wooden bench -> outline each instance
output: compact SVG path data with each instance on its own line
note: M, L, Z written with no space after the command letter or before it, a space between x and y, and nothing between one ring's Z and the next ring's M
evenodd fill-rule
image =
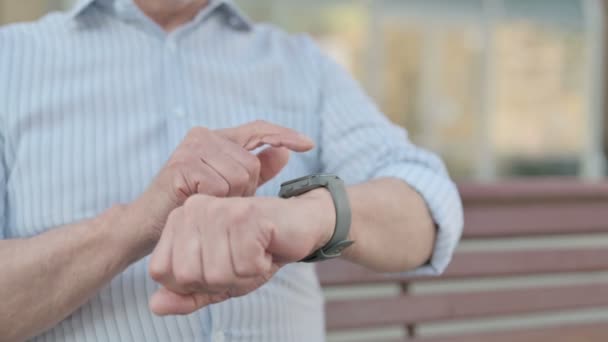
M403 327L406 341L447 342L495 341L522 342L542 341L563 342L608 342L608 321L592 323L578 322L565 325L557 324L533 328L505 329L497 331L471 333L459 335L420 337L417 329L422 324L510 317L525 314L551 313L592 308L608 308L608 283L583 280L591 272L608 271L608 250L600 246L558 247L458 251L446 273L438 278L391 276L377 274L341 260L318 264L318 270L322 285L326 288L379 284L397 284L401 290L394 296L328 300L326 307L327 328L329 332L387 327ZM515 182L491 185L464 185L460 187L465 206L465 227L463 241L491 241L518 238L536 239L540 242L548 237L573 237L577 234L597 234L608 233L608 184L585 184L570 180L547 180ZM529 286L501 289L453 291L418 294L407 290L413 285L422 285L457 279L470 280L545 275L552 274L580 274L583 281L572 284Z

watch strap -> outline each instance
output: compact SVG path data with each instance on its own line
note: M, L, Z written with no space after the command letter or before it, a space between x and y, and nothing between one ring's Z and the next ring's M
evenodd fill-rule
M325 174L315 174L283 183L280 191L279 196L283 198L298 196L312 190L323 187L330 192L336 213L336 223L334 232L328 243L307 257L301 260L303 262L315 262L335 258L340 256L343 250L353 244L353 241L348 240L348 235L350 231L351 221L351 211L349 202L344 183L340 178L335 175Z

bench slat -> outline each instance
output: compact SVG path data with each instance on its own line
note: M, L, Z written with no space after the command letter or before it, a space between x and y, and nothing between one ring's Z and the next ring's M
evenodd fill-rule
M551 204L542 203L538 204L520 204L508 206L474 206L465 208L465 218L466 226L463 234L463 238L481 238L514 237L544 235L596 233L608 233L608 201L600 202L586 202Z
M608 200L608 181L584 183L577 179L561 178L555 179L524 179L491 184L479 183L475 183L459 184L459 190L466 206L478 204L486 204L490 202L500 203L523 202L536 202L540 201L544 202L567 201L571 202L593 200Z
M608 249L585 249L522 251L514 252L510 251L488 252L458 252L444 275L438 278L415 278L405 275L394 275L388 276L370 271L360 266L341 260L334 260L318 264L317 269L321 283L326 286L421 281L435 281L450 278L479 277L494 277L520 275L581 272L588 272L608 270Z
M459 184L465 210L465 239L503 238L608 233L608 182L584 183L574 179L530 180L491 184ZM393 297L330 301L326 306L328 331L388 326L414 326L423 323L496 317L530 313L551 312L583 308L608 307L608 285L590 281L583 285L530 287L495 291L477 291L420 295L404 294ZM562 249L511 251L459 252L443 277L437 278L424 278L401 275L380 275L340 260L319 264L318 269L323 286L351 285L375 283L391 283L426 282L444 279L453 279L604 271L608 270L608 250L578 247L566 250ZM513 332L486 333L457 337L413 340L417 342L511 341L516 342L549 341L563 342L576 341L598 342L608 340L607 324L591 326L578 325L569 329L539 328L532 330Z
M400 325L461 319L551 311L608 306L608 284L566 286L550 288L537 288L515 289L469 293L457 293L393 297L369 299L332 301L326 304L327 316L327 326L329 330L374 327L393 325Z
M604 323L593 323L591 324L584 324L541 328L507 332L498 332L452 337L419 338L407 341L416 342L483 342L487 341L498 342L542 342L546 341L555 342L603 342L608 341L608 324Z

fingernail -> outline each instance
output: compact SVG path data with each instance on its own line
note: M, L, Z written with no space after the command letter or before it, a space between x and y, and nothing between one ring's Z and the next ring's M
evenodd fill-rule
M309 137L308 136L301 133L298 134L298 135L301 139L306 141L310 143L310 144L314 144L314 141Z

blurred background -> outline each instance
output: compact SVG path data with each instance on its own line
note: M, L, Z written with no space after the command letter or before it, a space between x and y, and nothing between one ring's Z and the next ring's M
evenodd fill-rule
M608 149L608 111L604 102L607 71L604 64L606 49L606 14L600 0L252 0L236 1L254 20L272 22L291 32L309 32L329 54L350 71L394 122L407 128L413 141L438 153L444 158L454 178L465 184L502 182L517 178L565 176L586 181L602 180L606 174L605 156ZM525 317L423 325L420 330L421 335L449 334L456 331L503 329L535 325L559 325L565 322L598 320L608 323L608 308L572 311L567 313L529 315ZM608 285L608 271L575 275L535 275L506 280L496 279L439 282L409 289L415 293L513 288L598 282ZM574 247L584 249L608 247L608 234L581 234L562 237L468 240L459 247L459 252L534 249L561 250ZM73 0L0 0L0 24L35 19L50 11L68 9ZM338 298L391 295L401 290L388 286L375 286L356 290L326 289L327 298ZM403 336L403 329L384 329L364 336L362 340L373 340L379 336ZM330 341L352 341L355 334L330 334Z
M595 179L605 175L604 113L603 99L604 71L602 63L604 51L603 14L595 0L311 0L240 0L239 3L254 20L272 22L290 31L310 33L337 60L352 72L392 120L408 129L413 141L439 153L444 157L454 177L460 180L493 180L519 176L564 175ZM49 11L68 8L74 0L0 0L0 24L34 19Z

